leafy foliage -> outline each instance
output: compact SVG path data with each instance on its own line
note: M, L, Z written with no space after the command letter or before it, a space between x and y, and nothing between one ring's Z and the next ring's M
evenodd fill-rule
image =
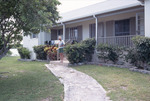
M54 46L46 46L44 49L44 50L47 54L47 56L48 56L50 60L57 60L57 50L58 48Z
M85 40L80 43L78 43L71 45L67 45L64 50L65 50L65 52L70 63L75 64L73 63L78 63L87 61L91 61L92 57L93 52L94 54L95 44L96 43L95 39L94 39L88 38L90 39Z
M150 38L139 36L136 37L135 38L134 36L133 41L135 45L135 47L139 55L139 57L142 62L146 62L146 63L150 61Z
M12 54L13 53L9 50L6 55L7 56L11 56Z
M81 45L82 43L85 49L84 50L85 52L84 53L86 62L87 61L91 61L92 59L92 54L94 54L95 47L96 41L93 37L93 39L89 39L82 41Z
M22 40L22 35L28 35L32 33L39 33L40 29L41 30L49 31L49 27L53 24L60 18L57 11L57 7L60 3L59 4L58 0L0 0L0 36L3 43L0 50L0 60L8 51L8 50L16 44L19 44Z
M115 63L118 61L119 57L122 53L122 49L119 47L112 46L105 44L99 44L97 48L98 52L99 50L98 57L99 59L103 59L105 63L106 62L109 60Z
M150 38L139 36L136 37L135 38L134 36L133 41L135 45L133 48L129 49L128 53L126 57L126 59L128 62L129 60L131 64L133 64L139 68L143 68L146 69L148 68L148 64L150 61Z
M21 57L21 59L30 59L31 55L30 57L30 51L26 48L24 47L20 47L19 46L18 51Z
M44 50L46 46L45 45L41 45L39 46L35 46L33 47L34 51L36 54L36 58L42 60L47 60L47 54Z
M84 47L79 43L77 44L71 45L67 45L65 48L65 52L67 56L67 60L68 59L70 63L74 64L75 63L79 63L84 61Z

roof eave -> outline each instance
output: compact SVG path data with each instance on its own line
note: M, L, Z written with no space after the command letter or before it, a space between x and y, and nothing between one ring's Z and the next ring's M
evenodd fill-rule
M76 20L83 18L90 17L94 15L97 15L110 12L114 11L128 8L133 7L140 6L142 4L138 3L135 3L137 4L134 4L122 7L118 8L116 8L109 10L101 12L99 12L92 14L87 15L78 17L79 18L75 18L66 20L62 21L64 20L60 21L62 20L58 21L58 23L64 22L64 23L69 21Z

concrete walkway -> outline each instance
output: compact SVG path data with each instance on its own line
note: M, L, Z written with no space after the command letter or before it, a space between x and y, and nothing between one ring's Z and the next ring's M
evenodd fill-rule
M110 101L108 97L106 97L106 92L100 84L95 80L91 77L85 74L71 68L66 67L68 66L57 64L46 64L46 67L57 77L58 77L61 82L64 86L64 101Z

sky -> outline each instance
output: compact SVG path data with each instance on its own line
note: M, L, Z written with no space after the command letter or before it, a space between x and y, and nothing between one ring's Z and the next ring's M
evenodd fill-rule
M72 10L84 7L90 5L104 1L106 0L59 0L61 3L62 4L58 6L58 10L60 13L64 13Z

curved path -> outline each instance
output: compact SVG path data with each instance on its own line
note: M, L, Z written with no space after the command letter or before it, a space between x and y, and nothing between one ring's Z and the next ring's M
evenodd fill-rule
M106 97L106 92L103 88L96 80L89 76L83 73L78 71L71 68L68 68L67 66L52 64L46 64L46 67L57 77L58 77L61 82L64 86L64 101L109 101L109 99L110 98Z

